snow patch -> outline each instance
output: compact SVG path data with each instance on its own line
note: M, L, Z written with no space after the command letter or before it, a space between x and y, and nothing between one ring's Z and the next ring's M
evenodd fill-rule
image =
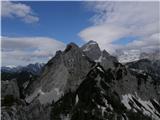
M127 95L122 95L122 101L121 101L127 108L128 109L129 109L130 111L131 107L129 104L130 98L131 100L131 95L129 94Z
M101 107L102 112L102 116L104 116L104 113L106 109L106 107Z
M118 54L118 58L119 62L124 63L136 61L140 59L140 51L138 50L130 50L126 51L122 51L122 52L119 56Z
M59 97L60 94L62 93L60 91L59 88L54 88L54 89Z
M8 65L4 67L12 68L16 68L18 66L12 65Z
M102 58L102 54L97 60L94 61L97 62L102 62L103 56Z
M160 105L157 100L153 99L153 101L159 105Z
M92 45L96 45L97 43L93 41L89 42L86 46L86 48L82 51L89 51Z
M76 95L76 105L78 103L79 99L78 95Z
M89 51L90 48L88 46L83 50L84 52Z
M42 96L43 95L45 94L40 88L39 92Z
M137 95L136 93L137 98L136 96L135 98L135 96L130 94L125 94L127 95L122 95L122 101L121 102L125 105L128 110L132 109L130 105L129 106L129 102L132 102L134 107L135 108L137 108L133 110L135 111L133 112L137 112L137 110L136 109L140 110L141 111L142 111L144 115L151 116L155 119L157 120L160 119L159 114L160 116L160 114L154 107L150 101L145 101L138 97ZM137 100L137 102L138 102L143 106L141 107L136 104L136 103L133 99L133 98Z
M97 42L93 41L91 41L90 40L89 45L97 44Z
M102 72L104 73L103 69L102 68L98 66L97 69Z

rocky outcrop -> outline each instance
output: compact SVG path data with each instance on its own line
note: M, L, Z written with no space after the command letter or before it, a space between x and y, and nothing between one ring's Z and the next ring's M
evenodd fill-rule
M152 60L152 61L148 59L141 59L143 60L134 61L136 62L131 62L126 64L127 67L134 76L136 76L136 77L138 81L139 86L142 86L137 89L140 89L142 95L145 91L151 91L147 94L149 95L152 94L153 96L157 96L158 101L160 101L160 61L158 60ZM145 86L147 85L147 87L143 87ZM147 89L149 88L151 89L149 90ZM143 89L146 88L146 90ZM153 90L151 90L152 87Z
M82 50L86 55L87 56L92 60L95 61L95 60L99 60L99 58L100 58L102 53L97 43L98 42L93 41L89 41L89 42L81 47Z
M15 98L19 98L20 97L19 88L17 84L17 80L13 79L15 80L9 81L1 81L1 96L2 100L5 96L9 95L13 95Z
M114 84L113 82L118 80L113 78L115 77L108 76L108 72L104 70L103 66L99 65L100 64L95 64L95 66L89 72L84 80L80 85L78 89L74 92L69 92L63 96L60 100L53 104L52 105L51 116L51 120L65 120L63 119L72 120L103 120L107 119L111 120L122 119L130 119L128 120L136 119L140 120L142 119L146 120L150 120L154 119L157 120L160 118L159 103L155 100L154 99L150 100L143 100L139 97L137 93L132 93L127 89L123 88L124 86L118 89L119 91L117 91L117 88L113 88ZM121 80L119 81L123 82L124 78L123 74ZM123 91L123 94L119 92L120 91ZM128 87L131 87L132 83L131 85L128 85ZM119 86L118 84L115 86Z
M59 99L65 92L70 91L74 91L79 85L88 72L91 67L91 65L90 63L84 54L78 46L73 43L70 43L63 52L59 51L56 54L54 58L49 61L46 65L43 73L40 77L38 81L35 81L35 82L31 88L34 92L26 99L29 103L30 102L38 95L39 95L39 100L43 103L47 103L48 101L50 104L53 100L55 101Z
M25 90L25 99L22 98L18 99L14 99L11 97L12 104L8 104L9 110L4 104L3 109L3 115L2 117L4 120L9 119L22 120L23 117L26 120L67 120L107 120L105 119L114 120L120 119L131 120L135 119L140 120L160 120L160 102L157 85L153 84L154 79L148 74L131 70L131 65L124 65L118 62L116 58L112 56L104 50L102 52L95 41L91 41L80 48L76 44L72 43L68 44L64 51L57 51L55 57L48 61L44 68L43 72L38 79L33 81L29 84ZM139 65L145 67L147 66L145 64L151 64L147 62L143 65L143 62ZM11 110L14 113L10 114Z

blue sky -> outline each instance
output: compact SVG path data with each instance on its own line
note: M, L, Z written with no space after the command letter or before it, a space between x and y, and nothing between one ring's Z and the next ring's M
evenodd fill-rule
M131 36L127 36L120 38L117 40L111 43L121 45L127 45L129 43L134 41L135 40L139 39L139 37L138 36L134 36L130 35Z
M2 19L1 23L2 27L1 31L2 41L2 65L25 65L30 63L41 62L46 62L54 55L57 50L64 50L67 43L73 42L81 46L82 45L90 40L95 40L99 45L101 49L106 49L110 54L114 53L117 49L123 51L148 49L152 49L159 48L160 44L160 40L158 36L160 35L160 30L158 26L160 21L159 10L159 2L116 2L99 2L69 1L59 1L61 2L53 1L36 1L38 2L30 1L26 2L18 1L14 2L8 1L2 1L2 10L1 15Z
M20 37L29 36L41 36L52 37L57 39L65 43L74 42L78 44L80 44L84 43L81 39L77 34L80 31L84 28L85 28L91 25L91 23L89 20L90 17L93 16L94 12L90 11L85 8L84 2L59 2L51 1L43 2L45 1L37 2L29 1L31 2L21 2L31 7L37 15L39 17L39 21L36 23L29 24L25 23L18 18L11 18L13 19L3 18L2 21L2 36L9 36L13 37L14 35L15 37L22 36Z

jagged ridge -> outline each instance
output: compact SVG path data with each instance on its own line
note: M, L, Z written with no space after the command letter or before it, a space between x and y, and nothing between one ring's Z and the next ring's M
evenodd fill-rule
M157 120L160 118L159 113L160 104L159 103L159 95L155 91L155 85L150 83L154 80L150 78L141 78L130 72L130 70L124 65L118 62L116 58L108 54L105 50L101 51L96 42L92 41L79 48L76 44L72 43L69 44L64 51L58 51L55 56L46 64L43 72L39 78L28 86L25 100L27 103L19 104L16 102L11 106L17 108L14 112L16 119L21 120L23 115L23 119L28 119L33 120L37 119L42 120L46 119L49 120L62 120L66 119L77 120L102 120L109 119L113 120L118 119L144 119L148 120L153 119ZM7 115L10 116L4 106L3 112L3 116L4 120ZM21 116L17 114L21 112ZM141 84L138 83L141 81ZM12 120L12 114L11 117Z

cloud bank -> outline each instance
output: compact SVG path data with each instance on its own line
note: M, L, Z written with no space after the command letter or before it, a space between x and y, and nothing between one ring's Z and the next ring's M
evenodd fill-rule
M55 39L50 38L46 37L3 37L1 38L2 40L1 46L2 52L2 65L26 65L30 63L39 62L47 62L50 58L54 56L55 52L58 50L62 50L65 48L65 44Z
M25 4L20 3L16 2L4 1L2 1L1 8L2 6L1 11L1 16L3 17L12 18L14 17L19 18L23 21L27 23L34 23L39 21L39 19L35 14L31 8L31 7Z
M93 40L97 41L102 49L105 49L112 53L113 52L117 49L126 49L124 50L133 49L141 49L159 48L160 44L160 15L159 11L160 9L160 5L158 1L152 2L134 2L136 1L128 2L113 2L109 1L109 2L104 1L102 2L98 1L96 2L89 2L87 6L91 10L95 12L95 15L90 19L93 24L94 25L87 28L86 28L79 33L79 35L82 39L86 41ZM125 45L120 45L112 43L122 38L127 36L136 36L137 39Z

